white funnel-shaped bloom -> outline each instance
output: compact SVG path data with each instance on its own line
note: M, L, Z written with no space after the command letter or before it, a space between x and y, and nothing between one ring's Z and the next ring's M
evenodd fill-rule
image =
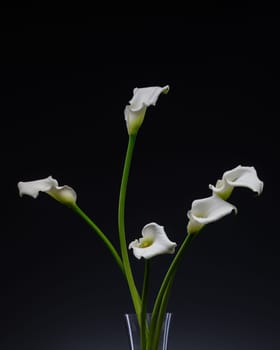
M155 105L160 94L162 93L166 94L169 90L169 86L167 85L163 87L152 87L138 88L134 88L133 92L133 96L129 103L125 108L124 112L128 133L130 135L137 133L144 120L145 115L147 107L151 105Z
M55 199L63 204L68 205L75 204L77 197L76 192L70 187L66 185L64 186L58 186L58 182L51 176L43 179L32 181L22 182L18 182L18 187L20 196L24 195L28 195L34 198L38 198L39 192L44 192L48 194Z
M217 181L216 186L210 184L209 187L215 194L226 200L229 198L232 192L235 187L245 187L250 189L254 192L260 195L263 189L263 183L258 177L256 171L254 167L243 166L239 165L233 169L225 172L220 180Z
M140 259L142 257L146 259L152 258L157 255L166 254L173 254L177 245L176 243L170 241L165 232L164 227L159 225L156 223L150 223L145 225L142 231L142 238L132 241L129 245L129 249L133 248L133 252L136 258Z
M216 221L233 212L237 213L237 208L231 204L220 198L219 196L213 195L213 196L201 199L195 200L193 202L191 208L192 209L188 211L187 215L189 219L187 229L190 234L196 233L200 231L204 226L208 224Z

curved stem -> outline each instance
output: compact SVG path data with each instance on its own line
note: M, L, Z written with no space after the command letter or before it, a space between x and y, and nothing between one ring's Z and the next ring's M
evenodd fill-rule
M128 254L126 238L125 229L125 209L126 193L129 174L133 152L136 139L136 135L129 135L129 140L125 160L121 184L119 197L118 214L118 220L119 236L121 252L123 264L124 269L127 280L128 285L132 299L139 323L140 323L141 301L140 297L137 290L134 280L131 268Z
M87 222L89 225L97 234L102 240L105 244L113 256L116 262L124 275L125 273L123 263L119 254L111 242L107 237L99 228L83 211L77 204L72 204L71 207L74 211L76 213L80 216L81 216L83 220Z

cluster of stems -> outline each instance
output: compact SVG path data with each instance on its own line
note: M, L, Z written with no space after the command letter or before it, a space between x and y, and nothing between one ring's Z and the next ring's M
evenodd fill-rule
M129 257L128 252L125 228L125 212L126 194L128 182L134 148L136 140L136 135L129 135L126 155L124 163L119 195L118 212L118 227L120 247L120 254L107 237L93 221L84 212L76 203L71 206L74 211L84 219L103 241L111 253L114 259L124 276L127 283L137 318L139 326L141 342L141 350L157 350L158 348L168 301L176 270L185 250L193 239L196 234L187 234L183 242L172 260L168 269L164 277L158 292L152 309L150 322L148 323L146 318L147 312L147 305L149 282L150 260L146 258L145 264L143 281L141 295L137 289Z

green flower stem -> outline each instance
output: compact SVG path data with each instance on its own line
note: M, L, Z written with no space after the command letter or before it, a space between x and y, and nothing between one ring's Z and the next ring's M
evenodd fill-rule
M148 335L148 326L146 323L147 303L147 299L149 283L150 267L150 263L148 259L146 261L145 259L144 279L143 278L142 296L141 321L140 328L141 346L141 350L146 350L147 339Z
M175 272L170 279L168 283L161 302L158 314L156 317L155 329L153 330L153 334L150 336L152 337L149 341L149 345L146 350L149 350L158 349L160 339L162 331L163 331L163 324L166 313L166 309L171 289L175 275ZM151 349L148 347L152 345Z
M174 258L171 263L162 283L155 302L152 314L151 324L150 328L150 332L154 334L155 333L156 325L159 316L161 304L165 305L169 294L170 293L166 293L167 289L169 292L171 288L171 286L168 287L169 283L171 284L171 280L174 279L175 274L176 270L185 250L189 245L193 239L196 235L197 234L187 234L187 235ZM156 348L151 348L151 350L153 350Z
M121 258L119 254L111 242L107 237L99 228L82 210L77 204L75 204L71 205L71 207L74 211L76 213L86 221L89 225L97 234L102 240L105 244L113 256L116 262L124 275L126 273L125 272L123 264Z
M121 252L124 269L127 280L128 285L132 299L139 324L140 324L141 300L138 292L136 287L132 272L129 259L126 239L125 228L125 209L126 193L129 174L133 152L135 144L136 139L136 135L129 135L129 139L127 149L123 171L121 184L119 197L118 214L118 220L119 236Z

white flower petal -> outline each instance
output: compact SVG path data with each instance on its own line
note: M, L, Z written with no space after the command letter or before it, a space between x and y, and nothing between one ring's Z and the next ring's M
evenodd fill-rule
M222 179L217 181L216 186L208 185L211 190L222 198L225 199L229 198L232 192L235 187L245 187L250 189L260 195L263 190L264 183L258 178L256 171L254 167L243 166L239 165L233 169L225 172L223 175Z
M124 111L125 119L129 135L130 134L137 134L138 131L144 120L145 115L147 107L151 105L155 105L160 94L165 93L166 94L169 90L169 86L167 85L163 87L154 87L138 88L134 88L133 93L133 98L129 101L129 105L126 106Z
M50 191L46 192L55 199L63 204L70 205L76 203L77 196L76 193L73 188L69 187L71 186L63 185L65 186L61 186L53 187Z
M263 182L258 178L257 173L254 167L246 167L240 165L230 171L228 171L224 173L224 177L228 184L234 187L246 187L257 193L259 196L263 190Z
M171 242L164 231L164 227L159 225L155 223L151 223L144 226L142 230L142 237L138 241L137 239L133 241L129 244L129 249L133 248L133 252L136 258L140 259L142 257L146 259L149 259L157 255L166 254L173 254L177 245L175 242Z
M43 179L32 181L22 182L18 182L18 187L20 196L24 195L28 195L34 198L38 198L39 192L44 192L48 194L58 201L62 203L67 205L74 204L76 201L77 197L76 193L71 187L67 186L58 186L58 182L51 176Z
M132 111L136 111L140 110L145 106L147 107L151 105L155 105L160 94L163 93L167 93L169 90L169 86L167 85L163 87L154 87L138 88L134 88L133 92L133 96L131 100L129 102L131 107L130 107Z
M129 135L130 134L136 134L139 129L143 123L147 107L145 105L141 110L135 111L133 111L127 104L124 111L126 123Z
M50 176L46 178L39 180L23 182L19 182L18 185L19 192L20 196L25 195L23 194L28 195L34 197L32 198L37 198L37 195L38 197L40 191L43 192L47 192L53 187L58 186L58 182Z
M220 198L219 196L213 195L213 196L193 201L192 205L191 210L189 210L187 214L189 219L188 228L188 233L195 233L199 231L204 225L214 222L229 214L233 212L237 213L237 208L231 204Z

